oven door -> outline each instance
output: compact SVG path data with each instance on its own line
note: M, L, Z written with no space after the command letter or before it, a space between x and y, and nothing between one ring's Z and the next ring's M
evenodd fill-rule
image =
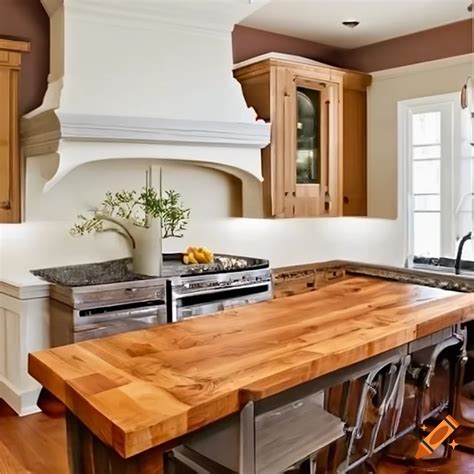
M162 317L158 314L148 316L126 319L122 319L81 326L73 333L73 343L105 337L126 332L138 330L148 329L165 323Z
M240 306L265 301L272 298L271 282L263 282L265 283L230 289L220 290L200 293L195 295L177 296L175 294L168 308L168 321L173 322L185 319L207 315Z

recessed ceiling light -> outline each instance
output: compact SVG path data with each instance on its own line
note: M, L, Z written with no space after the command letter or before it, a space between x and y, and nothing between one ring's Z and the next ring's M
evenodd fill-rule
M355 27L359 26L360 22L356 20L346 20L348 21L343 21L342 24L346 27L352 29L357 28Z

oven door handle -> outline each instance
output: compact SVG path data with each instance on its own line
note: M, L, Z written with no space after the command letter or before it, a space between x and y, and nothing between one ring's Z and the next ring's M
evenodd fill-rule
M244 284L233 286L228 286L215 288L192 292L183 293L179 293L172 289L172 297L175 299L181 299L187 297L194 296L217 294L221 292L241 289L242 287L246 288L250 288L267 287L271 284L271 280L266 281L262 281L252 284Z

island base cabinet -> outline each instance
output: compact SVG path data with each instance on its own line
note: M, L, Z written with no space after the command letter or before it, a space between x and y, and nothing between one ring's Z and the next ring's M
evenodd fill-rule
M375 357L273 396L248 403L239 414L185 438L183 451L176 451L176 458L194 472L255 474L296 473L339 474L350 472L368 462L385 448L397 447L408 434L415 438L414 448L418 447L417 428L427 420L447 410L453 414L459 370L465 336L459 328L452 327ZM439 382L447 373L448 383Z
M374 357L275 395L252 402L252 393L247 394L250 400L239 414L226 419L187 437L184 443L185 453L177 451L177 457L191 468L201 458L206 462L216 463L222 471L243 474L273 474L286 472L306 474L314 471L314 466L308 471L305 466L312 463L318 452L332 445L339 440L346 446L345 453L350 452L352 448L347 430L348 425L337 415L330 413L324 394L329 387L358 378L363 380L363 389L359 397L358 406L363 406L367 399L371 381L383 370L393 367L393 383L391 393L398 393L398 385L404 378L408 360L406 346ZM356 423L362 422L361 408L356 416Z
M323 405L323 392L318 392L303 398L295 399L264 412L260 413L258 406L251 402L245 406L239 417L232 417L216 426L188 438L185 444L187 454L177 451L176 456L191 467L196 461L196 456L201 456L205 459L214 462L226 472L270 474L281 472L306 459L318 450L344 435L344 426L340 419L324 410Z
M327 392L327 410L344 420L346 424L348 436L317 454L318 474L351 472L384 450L384 455L411 464L414 460L422 434L419 428L424 424L430 425L429 420L436 420L434 426L447 415L455 413L455 402L459 385L465 335L458 329L449 328L417 341L409 345L407 356L378 368L360 378L354 379L332 387ZM440 449L426 461L427 465L449 455L447 449Z
M242 389L241 396L244 406L240 412L218 421L172 441L125 459L101 441L72 414L67 413L67 428L71 474L152 474L276 474L280 473L317 474L343 474L361 466L386 448L393 446L406 435L419 434L417 428L428 419L447 411L454 415L458 386L462 377L460 368L465 352L466 334L458 325L428 336L275 394L260 386L258 392ZM449 388L439 397L428 394L426 390L432 385L437 387L436 374L440 367L449 369ZM415 379L415 418L413 403L406 403L412 379Z

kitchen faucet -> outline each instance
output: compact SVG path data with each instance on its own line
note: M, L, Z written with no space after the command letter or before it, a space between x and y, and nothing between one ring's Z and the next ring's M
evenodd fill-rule
M457 276L460 272L460 269L462 257L463 248L465 243L472 238L472 232L469 232L469 233L462 237L461 241L459 242L457 254L455 264L455 273Z

